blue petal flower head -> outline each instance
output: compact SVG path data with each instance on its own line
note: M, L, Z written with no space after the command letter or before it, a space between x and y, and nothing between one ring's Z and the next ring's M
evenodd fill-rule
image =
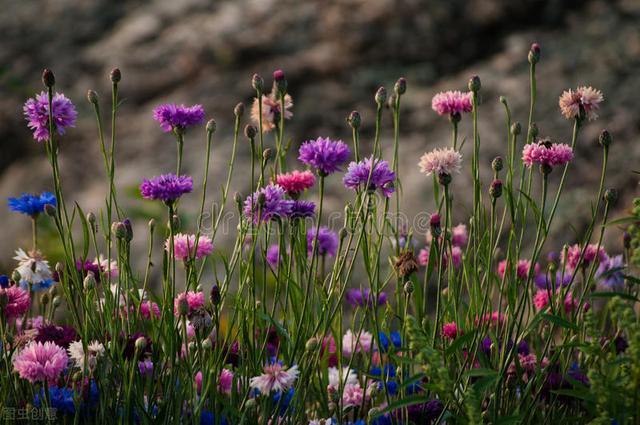
M50 405L63 415L71 415L75 414L75 406L73 398L74 392L72 389L66 388L60 388L56 386L50 386L48 392L49 390ZM34 406L37 408L44 404L42 400L44 399L44 389L41 389L39 393L35 395L34 402Z
M385 353L388 351L389 345L389 339L385 333L383 332L379 332L380 350L381 352Z
M44 192L40 195L34 194L24 193L19 197L12 197L8 198L8 205L11 211L17 212L31 217L35 217L44 211L45 205L48 204L55 206L57 205L57 201L54 195L50 192Z
M274 403L274 407L280 405L279 410L279 415L282 416L286 413L289 407L291 401L294 395L294 388L290 388L284 395L283 399L282 396L282 392L278 392L274 395L273 399ZM280 401L281 397L282 401Z
M401 340L401 336L400 332L396 331L392 331L389 336L393 344L396 348L400 348L402 343Z
M4 275L0 275L0 288L6 288L8 287L10 282L8 276Z
M34 292L45 290L51 287L53 283L53 279L47 279L39 282L33 283L31 286L31 290ZM20 286L22 289L29 290L29 282L23 280L20 282Z
M217 425L216 418L213 412L205 410L204 409L201 413L200 424L203 425ZM220 425L228 425L228 423L225 417L221 415L220 421Z

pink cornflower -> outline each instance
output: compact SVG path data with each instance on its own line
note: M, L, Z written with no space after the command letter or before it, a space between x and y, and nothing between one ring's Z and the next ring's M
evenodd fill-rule
M140 306L140 312L142 317L146 320L150 320L152 312L155 317L159 319L161 315L158 304L154 302L148 301L143 301Z
M522 280L526 280L529 274L531 266L531 260L518 260L516 268L516 274L518 279ZM498 273L500 278L504 278L505 271L508 265L506 260L502 260L498 265ZM537 262L534 266L534 272L536 275L539 271L540 267Z
M474 322L476 326L487 322L491 325L494 326L505 321L505 317L504 313L499 313L495 310L494 312L486 313L480 318L476 317Z
M205 297L203 292L198 292L191 291L182 293L177 296L174 301L174 314L179 317L179 306L182 300L186 299L187 303L189 307L189 314L198 309L203 307L205 303Z
M356 333L355 335L349 328L343 337L343 354L347 356L351 356L352 354L361 352L366 353L370 352L373 344L373 337L371 333L364 331L360 332L359 339Z
M536 164L543 166L551 167L564 165L573 159L573 149L568 145L564 144L552 143L546 139L535 143L526 144L523 149L522 159L525 165L530 167Z
M574 91L570 89L563 92L559 99L559 106L564 117L568 119L577 118L581 116L581 107L589 121L596 119L598 116L596 112L599 108L599 104L604 100L602 93L598 90L591 87L581 86Z
M10 286L5 288L0 287L0 297L6 297L6 305L1 309L6 319L9 320L23 316L29 309L30 305L30 293L18 286Z
M436 174L437 176L446 175L450 176L455 173L459 173L461 167L462 155L456 150L449 148L437 148L429 152L424 154L421 158L419 163L420 171L426 175Z
M448 249L445 252L444 258L442 260L442 265L443 269L446 269L449 263L450 257L451 257L454 269L458 269L462 264L463 257L463 253L462 249L458 246L452 246L450 253ZM428 265L430 253L430 247L425 247L419 252L418 259L418 263L422 266L426 267ZM438 266L440 261L438 258L436 261L436 266Z
M451 237L451 241L454 246L460 247L464 247L468 241L468 237L467 228L465 224L458 224L457 226L453 227Z
M229 369L223 368L220 373L218 381L218 388L219 392L230 395L232 391L232 385L234 377L234 373Z
M448 323L445 323L442 327L442 335L447 338L452 340L456 338L458 335L458 330L456 322L452 322Z
M549 304L550 299L548 290L538 290L535 294L533 298L533 303L537 311L540 311L546 308Z
M363 400L364 396L364 392L359 384L349 384L344 387L342 398L343 405L344 407L355 406L360 406Z
M586 247L581 264L584 267L588 267L592 262L597 261L600 263L604 263L608 260L608 256L603 247L598 248L598 245L594 244L590 244ZM574 244L566 249L566 260L565 257L565 251L563 250L561 257L562 262L571 270L574 270L580 263L580 258L582 251L582 249L579 244Z
M312 187L315 183L315 175L310 171L301 171L295 170L289 173L276 175L276 183L284 189L289 196L296 197L305 190Z
M196 235L191 234L189 235L179 233L174 236L174 252L175 258L184 261L186 261L193 257L196 246ZM195 254L195 259L199 260L206 256L210 255L213 251L213 244L211 239L207 236L202 235L198 238L197 251ZM171 238L168 238L165 242L165 249L168 253L170 249Z
M271 131L279 124L281 109L281 103L275 85L273 90L270 94L262 96L262 131L266 133ZM259 99L255 97L251 111L251 117L255 125L259 127L260 121ZM293 102L290 95L286 94L284 98L284 118L288 120L294 115L290 110L293 106Z
M470 92L463 93L459 91L447 91L445 92L441 92L435 95L432 99L432 109L440 115L458 116L464 113L472 112L472 93Z
M299 373L297 365L295 365L286 370L279 362L263 367L264 374L251 378L250 383L251 388L257 389L262 394L267 395L272 391L282 391L287 390L292 387Z
M14 357L13 362L14 369L19 373L20 377L27 380L32 383L48 381L50 383L54 383L58 378L61 372L66 368L68 361L68 357L65 349L51 342L44 343L32 341L17 355Z
M425 247L420 250L418 257L418 262L421 266L425 267L428 265L429 259L430 254L429 247Z

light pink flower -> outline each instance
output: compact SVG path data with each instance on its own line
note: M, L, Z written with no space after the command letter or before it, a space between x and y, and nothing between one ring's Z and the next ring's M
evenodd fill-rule
M262 131L266 133L272 131L279 122L280 117L281 105L278 93L275 88L269 95L262 95ZM290 95L286 94L284 98L284 118L288 120L294 115L290 110L293 106L293 102ZM260 123L260 114L258 98L255 98L251 110L251 116L252 120L257 127Z
M118 277L118 273L119 273L117 265L117 261L113 260L109 263L109 259L100 254L99 257L95 258L93 262L94 265L99 267L102 271L106 277L110 277L114 279Z
M280 186L291 196L295 196L307 189L311 188L315 183L315 175L310 171L301 171L295 170L289 173L276 175L276 183Z
M430 254L429 247L425 247L420 250L418 257L418 261L421 266L426 267L428 264Z
M174 301L174 314L179 317L179 307L181 300L186 299L187 303L189 307L189 314L198 309L203 307L205 303L205 297L203 292L198 292L191 291L182 293L177 296Z
M371 350L373 343L373 337L371 333L364 331L361 332L359 338L349 328L343 337L343 354L346 356L350 356L355 353L364 352L362 353L367 353Z
M30 305L30 293L18 286L10 286L6 288L0 288L0 297L6 297L6 302L7 302L2 311L6 319L9 320L23 316L29 309Z
M599 108L599 104L604 100L602 93L598 90L591 87L581 86L574 91L570 89L563 92L559 99L559 105L562 113L565 118L570 119L579 117L580 113L580 107L582 107L586 116L590 121L596 119L598 116L596 112Z
M603 247L598 248L598 245L594 244L590 244L586 247L581 264L584 267L588 267L592 262L597 261L602 263L608 260L608 256ZM566 260L565 257L565 250L562 251L561 260L570 270L574 270L579 265L582 249L579 244L574 244L566 249Z
M499 323L503 323L505 319L504 313L499 313L498 311L494 311L489 313L485 313L481 318L476 317L474 322L476 326L483 324L488 322L490 325L494 326Z
M232 391L232 385L234 377L234 373L229 369L223 368L220 373L218 381L218 390L222 393L230 395Z
M442 327L442 335L447 338L452 340L456 338L458 335L458 330L456 322L452 322L448 323L445 323Z
M251 378L250 383L251 388L259 390L262 394L267 395L272 391L280 391L287 390L292 387L299 373L297 365L292 366L288 370L278 363L275 363L264 367L262 375Z
M458 224L457 226L453 227L451 237L451 241L453 245L459 247L463 247L467 244L468 238L467 228L465 224Z
M450 175L460 172L462 156L458 151L450 148L437 148L429 152L424 154L421 158L419 163L420 171L428 176L432 174L441 175Z
M327 391L332 392L337 391L341 386L354 385L358 383L357 375L355 371L347 366L342 368L342 371L336 367L330 367L328 370L328 382Z
M518 260L516 268L516 272L517 278L522 280L526 280L529 274L531 266L531 260ZM502 260L498 265L498 273L500 278L504 278L504 276L507 266L507 260ZM534 273L538 274L540 267L537 262L534 266Z
M345 407L354 406L358 406L362 403L364 396L364 392L359 384L349 384L344 387L342 398L343 406Z
M459 91L448 91L444 92L441 92L435 95L432 99L432 109L440 115L459 115L472 111L472 93L470 92L463 93Z
M196 244L196 236L192 234L190 235L180 233L175 235L174 236L174 254L176 259L186 261L193 257L194 251ZM213 253L213 244L211 239L207 236L201 235L198 240L197 251L195 257L198 260ZM169 237L165 242L165 250L169 253L171 240Z
M17 355L14 357L13 362L14 369L19 373L20 377L27 380L32 383L47 381L54 384L62 371L66 368L68 361L68 357L65 349L51 342L44 343L32 341Z
M525 165L529 167L533 166L534 164L543 165L551 167L562 165L564 165L573 159L573 153L572 149L569 145L546 142L541 141L541 142L526 144L523 149L522 159Z

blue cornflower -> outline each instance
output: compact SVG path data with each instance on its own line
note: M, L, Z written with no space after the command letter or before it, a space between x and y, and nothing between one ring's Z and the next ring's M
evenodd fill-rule
M33 218L44 211L45 205L48 204L56 206L57 202L55 196L50 192L44 192L40 195L34 194L24 193L19 197L12 197L8 198L8 206L12 211L21 213L29 216Z
M4 275L0 275L0 288L6 288L8 287L10 282L8 276Z
M49 392L50 405L63 415L71 415L75 414L75 406L73 398L74 394L73 389L67 388L62 388L55 386L50 386L48 390ZM41 389L39 393L35 395L34 401L34 405L37 409L41 406L44 395L44 389Z

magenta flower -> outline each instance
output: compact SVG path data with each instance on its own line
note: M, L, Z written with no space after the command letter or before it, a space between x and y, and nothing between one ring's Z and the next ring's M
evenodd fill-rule
M280 185L270 184L269 185L248 196L245 201L244 206L244 213L247 218L251 219L253 213L253 221L257 224L259 220L266 221L285 218L291 215L293 206L293 201L285 199L285 191ZM262 194L264 197L264 203L261 207L258 202Z
M573 270L580 265L587 267L596 260L599 263L603 263L607 261L609 257L604 249L595 244L590 244L586 247L581 263L580 259L582 252L582 247L578 244L574 244L566 249L566 258L565 255L565 251L562 252L561 259L568 269Z
M570 89L563 92L559 99L559 106L564 117L568 119L577 118L581 116L581 108L589 121L594 120L598 117L596 112L599 108L599 104L605 99L599 90L590 87L583 86L578 88L574 91Z
M456 322L452 322L448 323L445 323L442 327L442 335L446 338L453 340L454 339L458 336L458 330Z
M33 138L39 142L49 139L49 109L48 94L44 91L34 97L26 101L23 108L24 114L28 122L28 126L33 132ZM73 103L63 94L57 93L53 96L52 103L52 114L55 131L60 135L64 135L66 128L75 127L77 116L77 112Z
M547 140L534 143L526 144L523 149L522 159L525 165L529 167L533 166L534 163L542 166L551 167L564 165L573 159L573 153L572 149L569 145L553 143Z
M312 187L315 183L315 177L311 171L301 171L295 170L289 173L276 175L276 183L284 189L290 197L296 197L303 191Z
M234 372L228 369L223 368L220 373L218 381L218 389L221 393L225 394L230 395L232 391L232 385L234 377Z
M335 257L339 243L337 234L325 226L319 228L317 235L317 245L316 254L321 256L328 255ZM315 231L315 227L307 229L307 237L308 255L312 255L313 251L313 246L316 233Z
M516 275L518 279L522 280L526 280L529 274L531 266L531 260L518 260L516 268ZM507 260L502 260L498 265L498 273L500 278L504 278L504 275L508 267ZM537 262L534 266L534 273L539 273L540 266Z
M156 319L160 319L161 313L158 304L154 302L148 301L143 301L140 306L140 311L142 318L146 320L150 320L152 313Z
M196 235L191 234L189 235L179 233L174 236L174 257L182 261L186 261L194 257L194 250L196 250ZM209 255L213 252L213 244L211 239L208 236L202 235L198 237L197 252L195 252L195 259L199 260ZM170 236L165 242L165 250L169 253L171 241Z
M204 120L205 113L202 105L197 104L189 107L184 105L170 104L164 104L155 108L153 112L153 119L160 123L161 129L165 132L169 132L174 130L178 130L182 131L193 125L201 124Z
M441 92L435 95L432 100L432 109L440 115L458 116L464 113L472 112L472 93L470 92L463 93L459 91L447 91L445 92Z
M153 200L161 200L167 204L173 203L184 194L189 193L193 190L193 179L188 175L178 176L171 174L156 176L151 179L143 179L140 189L143 198Z
M28 291L18 286L10 286L6 288L0 287L0 297L6 297L6 304L1 310L7 320L22 317L29 310L30 304L30 295Z
M467 243L468 239L468 235L467 228L465 224L458 224L457 226L453 227L451 237L451 243L455 246L460 247L464 247Z
M347 161L350 155L350 151L346 144L339 140L335 141L328 138L319 137L318 139L304 142L299 150L299 160L308 165L316 169L320 175L326 176L339 170L341 165Z
M188 315L197 310L201 308L205 305L205 297L203 292L188 291L180 294L175 298L174 303L174 314L179 317L179 306L182 301L186 300L189 308Z
M269 246L266 253L266 260L269 265L274 268L276 268L280 262L281 258L279 254L279 248L278 244L274 244L270 246Z
M394 183L396 177L394 172L390 169L387 161L381 160L375 160L375 167L371 172L373 157L369 157L357 163L355 162L350 162L347 172L343 178L343 184L348 188L355 190L359 189L368 184L367 189L373 191L379 189L385 197L390 197L395 190Z
M62 371L66 368L68 361L68 357L65 349L53 343L49 342L44 343L32 341L17 355L13 358L13 365L20 377L27 380L32 383L46 381L50 383L56 382Z

